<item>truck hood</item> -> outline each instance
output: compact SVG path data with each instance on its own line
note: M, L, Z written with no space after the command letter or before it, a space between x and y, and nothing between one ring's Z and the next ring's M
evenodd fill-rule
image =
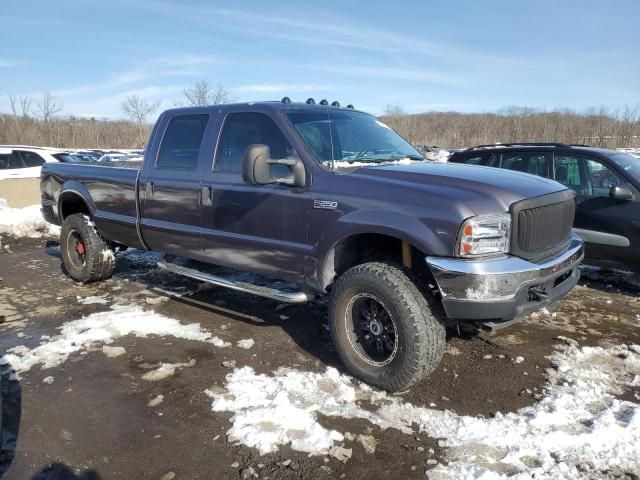
M567 189L566 187L554 181L525 173L488 167L470 165L424 162L416 162L411 164L376 166L361 168L353 172L353 174L376 178L383 182L404 183L407 187L424 189L440 197L455 199L463 202L478 215L508 211L510 205L522 199L535 197Z

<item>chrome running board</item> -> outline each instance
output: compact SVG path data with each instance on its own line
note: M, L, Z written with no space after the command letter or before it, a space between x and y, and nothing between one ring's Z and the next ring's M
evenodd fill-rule
M158 261L157 266L162 269L167 270L173 273L215 285L268 298L279 301L289 303L303 303L313 299L313 295L301 291L295 292L290 292L229 279L193 269L177 265L163 261Z

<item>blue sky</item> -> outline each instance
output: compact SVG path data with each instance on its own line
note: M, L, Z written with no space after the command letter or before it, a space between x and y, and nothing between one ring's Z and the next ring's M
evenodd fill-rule
M296 101L309 97L335 99L375 114L381 113L386 104L400 105L407 111L453 110L468 112L492 111L511 104L543 108L567 107L580 110L602 105L612 109L640 103L640 0L532 0L366 1L356 2L327 0L307 6L301 1L265 1L235 2L140 0L0 0L0 111L9 111L7 93L39 95L47 89L64 105L64 114L121 117L120 102L133 92L151 100L161 100L164 108L172 107L181 97L183 88L201 79L224 86L241 101L279 99L286 94Z

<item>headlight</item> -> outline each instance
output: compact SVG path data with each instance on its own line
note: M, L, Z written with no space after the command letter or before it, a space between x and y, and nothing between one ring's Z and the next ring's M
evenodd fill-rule
M510 248L511 216L508 212L499 214L483 215L469 218L462 225L458 237L457 254L462 257L476 257L504 253L508 253Z

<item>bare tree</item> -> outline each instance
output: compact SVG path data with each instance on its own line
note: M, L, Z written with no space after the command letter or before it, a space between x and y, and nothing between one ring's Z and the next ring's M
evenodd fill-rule
M12 115L17 118L17 104L18 100L16 95L12 93L7 94L11 110Z
M57 102L56 98L49 92L43 92L40 102L37 102L37 107L42 119L45 123L50 123L55 115L59 114L63 109L63 105ZM28 116L28 111L30 110L31 100L28 96L23 96L20 101L23 113L23 116Z
M148 102L134 93L123 101L121 105L122 111L131 118L131 120L137 124L140 146L143 146L145 141L144 128L148 116L154 113L160 107L160 101L152 102Z
M407 115L406 114L402 106L396 105L387 104L384 108L384 116L392 118L397 118L403 116Z
M234 102L236 100L221 84L213 88L205 79L197 82L192 86L184 89L183 94L186 100L188 106L198 106L216 104L226 104Z

